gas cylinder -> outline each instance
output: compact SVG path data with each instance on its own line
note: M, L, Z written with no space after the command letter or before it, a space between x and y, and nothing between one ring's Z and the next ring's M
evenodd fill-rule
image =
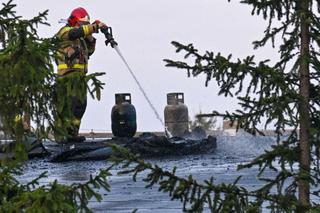
M136 118L136 112L135 108L131 103L131 94L129 93L122 93L118 94L115 94L115 104L112 109L111 115L112 127L112 132L114 136L119 137L132 137L135 135L137 127Z
M188 115L188 109L186 105L184 103L184 94L182 93L168 93L167 96L167 106L165 107L164 114L165 124L167 129L171 134L173 136L181 137L185 134L189 132Z

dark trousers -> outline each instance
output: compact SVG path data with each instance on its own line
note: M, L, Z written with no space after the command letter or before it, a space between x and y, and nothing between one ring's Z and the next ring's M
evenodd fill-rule
M73 120L75 121L71 122L71 126L68 129L67 127L68 134L69 136L74 137L78 135L79 133L79 131L81 120L85 112L87 105L87 98L84 98L86 99L82 101L76 98L77 97L72 97L71 102L73 118Z

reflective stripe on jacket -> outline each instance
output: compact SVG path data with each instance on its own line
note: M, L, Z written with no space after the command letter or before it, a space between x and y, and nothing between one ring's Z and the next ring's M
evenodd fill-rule
M71 66L71 67L66 64L59 64L57 68L58 68L58 75L62 76L73 71L81 71L79 72L83 71L86 72L88 69L88 65L86 64L75 64Z

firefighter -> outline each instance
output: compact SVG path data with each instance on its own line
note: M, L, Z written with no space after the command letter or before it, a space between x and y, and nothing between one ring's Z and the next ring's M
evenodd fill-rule
M88 70L88 60L95 50L96 40L92 35L94 33L98 33L99 29L101 30L107 28L107 25L102 22L97 20L90 24L90 18L88 12L83 8L80 7L73 10L65 26L60 29L56 36L60 41L60 48L57 52L56 58L58 79L57 82L57 96L68 96L63 90L67 90L67 87L72 88L83 88L77 91L77 98L74 94L67 98L67 100L63 100L64 97L57 97L57 102L63 105L56 114L56 127L63 127L67 126L67 137L62 136L65 134L60 134L55 131L56 140L61 141L81 142L85 140L83 136L78 136L80 124L82 118L85 112L87 104L87 89L85 80L83 80L83 86L73 85L79 77L79 75L85 76ZM71 109L71 113L68 114L64 112ZM79 99L79 93L83 97Z

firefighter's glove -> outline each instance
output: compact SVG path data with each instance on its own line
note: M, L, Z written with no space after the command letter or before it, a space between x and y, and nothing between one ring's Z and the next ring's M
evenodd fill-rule
M98 33L98 30L101 29L108 28L108 26L104 23L99 20L95 20L93 23L93 24L95 27L95 32Z

